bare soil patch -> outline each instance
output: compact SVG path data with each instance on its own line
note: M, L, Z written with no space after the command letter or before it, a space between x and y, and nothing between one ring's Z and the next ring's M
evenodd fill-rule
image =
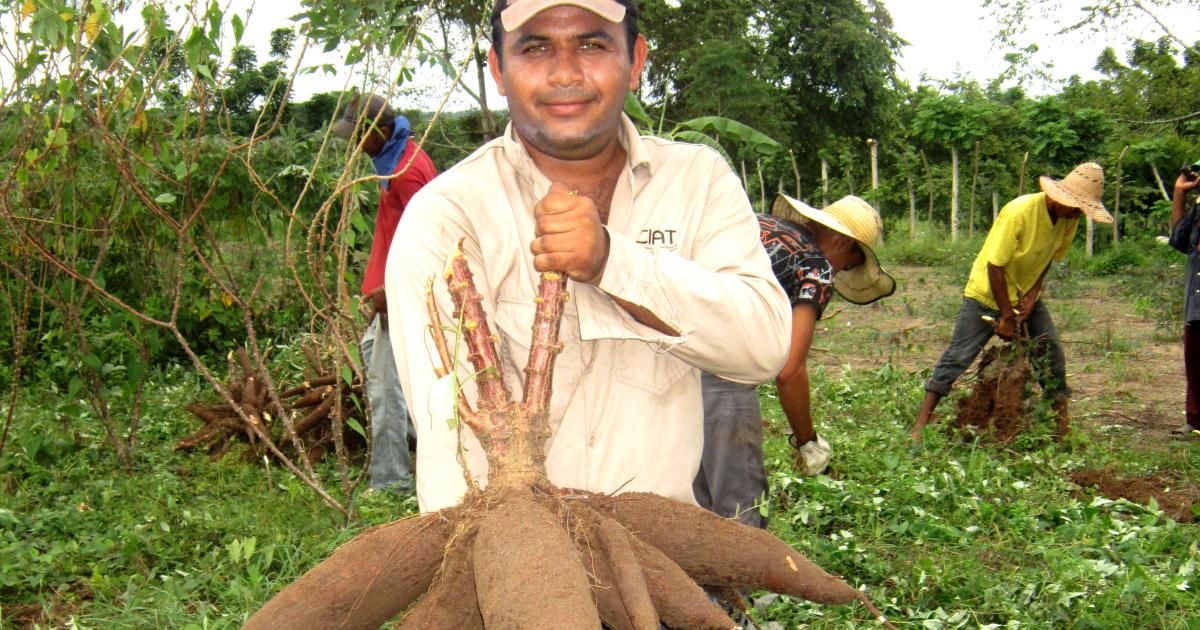
M1114 476L1110 471L1102 469L1090 469L1071 473L1071 480L1082 487L1098 490L1100 494L1112 499L1122 498L1135 503L1147 505L1152 497L1167 515L1180 522L1189 523L1194 522L1193 506L1200 497L1200 486L1165 475L1151 475L1125 478Z
M1133 301L1119 295L1114 283L1101 279L1080 280L1069 292L1055 289L1053 271L1045 298L1066 353L1068 379L1072 392L1072 426L1113 431L1164 448L1175 448L1168 440L1169 431L1184 422L1184 373L1182 357L1182 327L1178 335L1139 313ZM940 268L909 266L887 267L899 285L896 295L867 306L854 306L837 300L818 324L811 364L823 366L832 376L850 370L874 370L888 363L912 371L931 369L949 342L962 290L962 277ZM966 377L956 384L956 391L964 391L971 382ZM948 410L939 408L939 414L949 416ZM1004 346L995 339L990 346Z

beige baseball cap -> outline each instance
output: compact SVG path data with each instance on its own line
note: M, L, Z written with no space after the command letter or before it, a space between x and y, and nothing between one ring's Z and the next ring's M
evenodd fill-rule
M548 8L561 5L569 5L578 7L588 10L613 23L619 23L624 19L626 7L615 0L509 0L501 13L502 26L507 33L516 29L540 12Z

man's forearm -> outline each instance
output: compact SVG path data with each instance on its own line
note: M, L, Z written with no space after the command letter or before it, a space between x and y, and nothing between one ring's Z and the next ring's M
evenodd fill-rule
M1177 185L1174 189L1170 219L1170 228L1174 228L1182 219L1184 215L1185 204L1188 190L1181 190Z
M777 387L781 406L787 420L796 438L798 445L812 440L816 436L811 415L810 389L807 369L805 365L790 378L781 378L777 380Z
M1013 307L1009 297L1007 282L1005 275L1005 267L996 266L988 263L987 268L989 283L992 292L993 298L1002 317L1013 316Z

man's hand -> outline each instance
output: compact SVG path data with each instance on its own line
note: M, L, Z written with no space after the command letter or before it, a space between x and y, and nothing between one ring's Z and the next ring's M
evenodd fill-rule
M367 302L371 305L372 309L370 317L378 316L380 320L380 325L386 328L387 324L387 305L385 289L382 286L366 295Z
M824 438L818 436L813 440L803 444L792 452L793 463L797 471L803 476L817 476L827 468L831 455L831 447Z
M1200 186L1200 177L1197 177L1189 179L1186 175L1180 173L1174 185L1175 194L1186 194Z
M1034 307L1038 300L1038 295L1033 292L1022 295L1018 303L1018 311L1016 315L1018 322L1025 322L1031 314Z
M534 268L540 272L551 271L565 272L574 281L596 285L602 277L609 252L608 237L593 201L586 197L575 194L573 190L560 183L554 183L547 194L533 207L536 223L536 238L531 242L530 249L534 257Z
M1000 318L996 323L995 328L995 334L1005 341L1010 341L1014 338L1017 322L1015 313L1002 314Z

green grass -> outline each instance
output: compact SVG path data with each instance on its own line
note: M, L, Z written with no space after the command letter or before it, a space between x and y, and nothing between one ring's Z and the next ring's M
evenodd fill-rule
M1093 497L1068 481L1072 470L1106 467L1130 476L1170 470L1195 484L1200 478L1200 445L1147 443L1128 431L1083 427L1065 446L1053 443L1050 424L1041 424L1006 449L964 440L933 429L918 449L907 437L927 372L897 368L912 344L866 325L849 328L836 326L817 340L835 356L866 350L880 367L868 370L813 370L815 419L834 450L830 476L798 478L791 467L779 405L769 385L760 390L769 424L765 448L771 488L769 510L772 530L822 566L863 588L900 628L1098 628L1200 628L1197 600L1200 527L1175 523L1151 507ZM220 461L172 450L176 439L196 427L180 406L207 393L192 374L180 370L152 385L133 470L120 470L87 406L39 386L24 392L0 466L0 629L13 627L33 609L45 610L41 627L116 628L235 628L270 596L362 529L415 511L413 496L374 495L357 500L355 518L348 524L285 471L246 459L236 450ZM1142 248L1141 264L1093 263L1075 251L1051 277L1055 297L1103 296L1103 300L1122 300L1166 330L1178 329L1183 266L1161 246L1130 240L1121 247ZM891 300L943 324L946 339L960 299L924 296L921 287L960 286L979 242L941 245L930 254L896 237L880 252L886 263L926 256L933 266ZM869 623L861 606L826 607L783 598L759 597L755 617L761 628L774 621L784 627L853 628ZM1124 378L1153 377L1128 361L1135 347L1116 330L1088 334L1088 355L1106 359L1101 368ZM1056 305L1055 316L1064 330L1086 328L1088 312ZM1099 393L1092 405L1137 404ZM953 396L939 410L945 416L954 404Z
M918 449L908 441L907 431L921 395L921 376L886 365L876 370L854 372L836 379L821 373L814 379L817 419L834 452L831 475L814 479L798 477L791 470L783 434L786 425L772 391L764 387L764 409L771 425L766 450L770 469L772 529L830 571L867 588L873 600L901 627L1158 627L1185 628L1200 625L1200 610L1195 610L1196 566L1200 558L1200 533L1194 525L1180 525L1151 508L1089 496L1067 479L1071 471L1108 465L1130 475L1170 469L1195 480L1200 474L1200 450L1193 448L1154 453L1140 451L1123 436L1088 435L1071 440L1065 448L1052 442L1050 423L1043 423L1006 450L933 432ZM867 621L865 611L855 607L830 608L780 599L755 615L761 622L852 628Z
M415 498L375 494L358 506L358 518L349 524L285 471L276 468L268 475L262 462L247 462L236 450L216 463L201 455L174 452L174 441L196 426L178 407L202 394L199 386L158 383L153 389L134 470L121 470L97 431L85 421L69 421L54 412L62 401L52 397L22 405L17 412L11 438L0 465L0 628L17 627L12 615L31 606L45 610L44 627L129 628L240 627L245 618L273 593L364 527L416 511Z

